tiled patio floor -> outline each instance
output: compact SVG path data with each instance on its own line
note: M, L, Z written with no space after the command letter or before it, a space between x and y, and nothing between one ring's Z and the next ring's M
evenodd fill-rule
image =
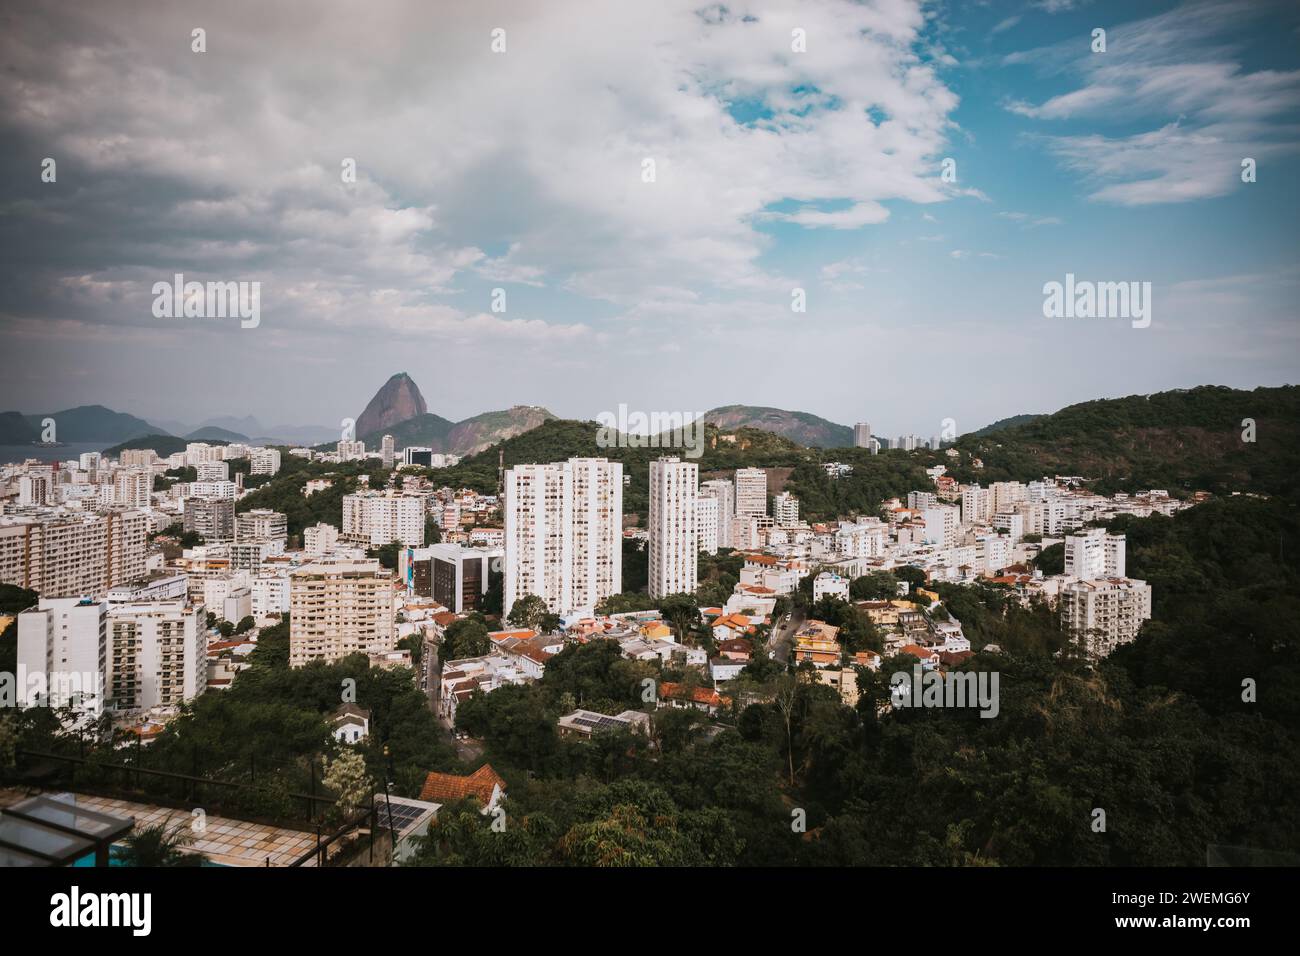
M188 851L201 853L213 862L231 866L267 866L285 866L313 848L316 843L315 833L272 826L212 815L207 815L203 834L190 831L194 841L184 848ZM121 817L133 817L137 828L168 821L170 825L188 826L191 818L185 811L118 799L82 794L76 794L76 801L79 806ZM304 866L314 866L314 861L310 860Z

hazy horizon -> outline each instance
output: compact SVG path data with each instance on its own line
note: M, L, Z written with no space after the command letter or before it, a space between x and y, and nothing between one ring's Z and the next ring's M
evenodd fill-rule
M254 412L218 412L187 421L163 414L155 415L145 414L128 407L117 407L101 402L89 401L61 408L23 409L0 409L0 413L17 410L25 415L61 412L80 406L103 405L113 411L127 413L163 428L168 423L176 423L186 426L186 432L206 427L224 427L205 424L216 421L251 418L266 429L281 427L337 429L339 423L328 421L287 421ZM839 419L806 408L771 405L767 403L734 401L705 409L691 410L689 414L706 413L717 408L737 405L776 408L786 411L811 413L836 424L852 428L857 420ZM1009 411L988 420L959 427L958 434L975 431L1001 420L1021 415L1042 415L1051 414L1078 402L1072 402L1054 408L1026 409ZM938 424L926 431L906 427L892 428L890 423L867 420L876 435L890 437L912 433L927 439L941 431ZM617 404L586 414L562 414L545 402L534 401L514 403L542 407L563 419L594 422L601 410L617 414ZM485 413L503 410L509 406L485 407L461 416L451 416L430 405L429 412L456 422ZM1174 386L1156 391L1184 390L1202 386L1225 386L1223 382L1203 382L1185 386ZM1137 394L1153 394L1148 392L1128 392L1082 399L1086 401L1122 398ZM1286 387L1296 383L1283 382L1242 387L1247 392L1257 388ZM346 413L340 417L357 418L365 406ZM249 438L268 436L248 434ZM412 379L419 387L419 381L412 375Z

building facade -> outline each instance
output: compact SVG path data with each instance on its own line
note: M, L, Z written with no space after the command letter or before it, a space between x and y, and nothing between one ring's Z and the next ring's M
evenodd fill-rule
M651 462L649 476L649 523L648 527L649 595L657 599L670 594L693 593L697 587L698 551L696 516L698 481L698 464L667 456Z

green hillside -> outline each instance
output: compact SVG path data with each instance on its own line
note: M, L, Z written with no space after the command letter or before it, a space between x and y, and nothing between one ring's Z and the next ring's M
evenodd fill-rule
M1215 386L1080 403L993 434L962 436L956 447L983 460L983 471L973 469L965 455L953 474L962 481L1026 480L1044 475L1069 474L1096 480L1091 487L1102 493L1160 487L1173 493L1205 490L1220 494L1247 491L1294 495L1300 460L1300 386L1287 386L1246 391ZM1245 420L1254 420L1254 442L1242 440Z

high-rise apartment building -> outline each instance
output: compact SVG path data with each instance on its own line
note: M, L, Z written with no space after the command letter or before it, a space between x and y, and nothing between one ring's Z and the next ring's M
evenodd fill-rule
M364 491L344 496L340 537L349 542L374 547L399 542L409 547L420 547L424 544L425 512L425 495L410 495L393 491Z
M235 523L234 499L230 498L202 498L192 497L184 501L183 530L188 533L192 532L198 534L208 544L234 541Z
M115 711L144 711L156 706L175 707L203 693L207 685L207 643L204 607L180 600L115 603L109 607L107 625L107 698Z
M395 458L395 441L394 436L387 434L383 436L381 443L381 461L385 469L393 469Z
M767 478L765 470L758 468L746 468L735 471L735 515L767 515Z
M870 424L866 422L860 422L855 424L854 429L854 447L859 448L870 448L872 444L872 436Z
M393 649L395 640L393 578L375 559L325 558L294 570L290 575L290 667L301 667L313 660L333 662L354 653L381 653Z
M333 526L322 522L305 529L303 535L303 546L306 553L312 557L320 557L335 549L339 539L339 530Z
M799 523L799 500L788 492L783 492L773 497L773 517L777 527L793 527Z
M693 593L697 585L698 543L696 521L698 478L698 465L671 456L650 462L648 539L649 595L657 599L670 594Z
M961 495L961 519L964 524L971 525L987 523L992 515L992 497L987 489L981 487L977 484L962 486Z
M1143 622L1151 617L1151 587L1142 581L1123 578L1100 580L1082 580L1067 585L1062 589L1059 600L1062 625L1072 638L1090 657L1104 657L1116 648L1135 639Z
M42 598L36 607L18 614L17 643L17 663L21 679L16 682L21 706L71 707L91 719L103 713L107 659L106 626L108 605L103 602L81 597Z
M150 468L158 454L152 449L125 449L119 455L118 460L121 468Z
M700 496L715 498L718 503L717 507L718 523L717 546L721 548L734 548L732 537L732 519L735 515L735 488L733 482L725 479L716 479L701 483L699 492Z
M114 477L114 503L119 506L130 508L149 508L150 498L152 487L152 475L145 471L127 470L118 472Z
M529 594L541 597L554 614L595 606L608 596L621 591L623 465L603 458L576 458L562 463L518 465L504 472L504 613L507 617L516 599Z
M274 541L285 541L287 537L287 518L285 514L268 509L253 509L236 515L236 541L243 542Z
M56 509L35 515L0 516L0 581L36 591L43 597L101 596L112 586L136 580L144 576L149 517L142 511L111 511L92 515Z
M250 475L276 475L281 467L281 454L279 450L274 448L261 447L252 449L250 453Z
M52 482L46 475L24 474L18 478L18 505L23 506L43 506L51 501Z
M1064 545L1064 574L1086 580L1102 578L1124 578L1126 573L1126 540L1124 535L1111 535L1101 528L1092 528L1080 534L1066 535Z
M716 554L719 548L720 523L719 518L719 499L699 493L696 499L696 522L698 550L711 555Z
M950 505L938 505L926 509L922 512L925 528L925 542L943 547L951 547L956 544L956 537L959 524L959 509Z
M196 480L201 482L220 481L229 481L229 463L223 460L199 463L195 468L196 472Z

